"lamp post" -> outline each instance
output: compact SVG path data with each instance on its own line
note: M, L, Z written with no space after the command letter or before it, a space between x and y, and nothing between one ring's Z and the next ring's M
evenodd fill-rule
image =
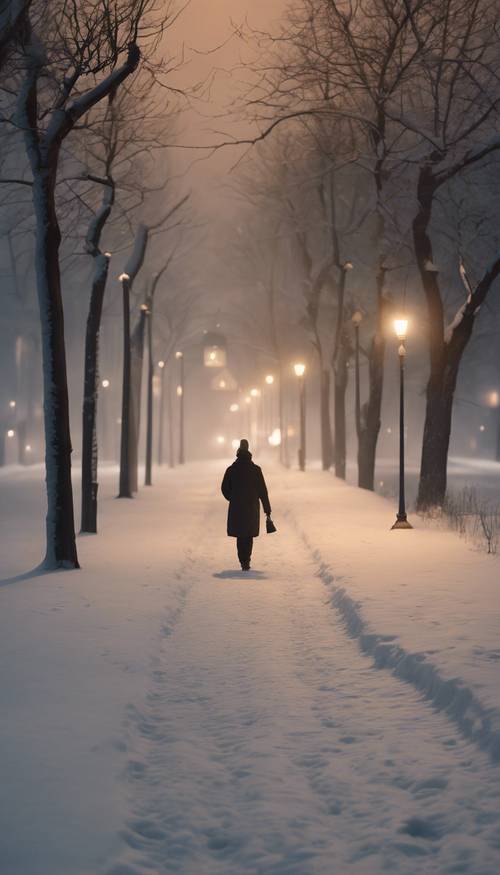
M165 364L165 360L158 360L158 367L160 371L160 392L159 415L158 451L158 464L160 467L163 463L164 424L164 386Z
M105 460L109 441L108 426L108 408L107 399L103 398L101 414L101 424L100 428L101 434L101 444L103 452L103 457ZM110 387L110 380L106 378L101 381L101 388L106 392Z
M153 294L150 294L146 306L147 327L148 349L147 378L147 418L146 441L145 470L145 486L152 486L152 468L153 446L153 388L154 372L153 349Z
M296 363L294 366L294 372L299 381L300 422L300 446L298 452L299 469L305 472L306 458L306 410L305 387L305 374L306 366L302 363Z
M177 395L179 399L179 453L178 460L181 465L185 463L184 430L184 357L182 351L177 351L174 355L179 362L179 382L177 388Z
M130 437L130 391L131 369L130 322L130 276L126 273L122 273L119 277L122 287L123 321L123 363L122 396L121 431L120 450L119 498L132 498L130 478L130 461L129 457Z
M407 335L408 324L408 320L404 318L399 318L394 320L394 328L396 336L399 341L399 346L398 350L400 370L400 429L399 452L399 509L397 515L396 521L392 527L394 529L413 529L407 518L405 503L405 446L404 423L404 387L405 365L406 350L405 343Z
M351 317L355 333L355 419L356 433L359 440L361 430L361 412L360 389L360 357L359 330L363 317L363 313L358 307Z

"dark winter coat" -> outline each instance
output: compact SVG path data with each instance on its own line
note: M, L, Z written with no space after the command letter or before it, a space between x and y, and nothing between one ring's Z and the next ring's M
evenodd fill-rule
M245 452L240 454L234 463L226 470L222 483L221 489L224 496L229 502L227 529L227 534L232 537L255 537L259 536L260 514L259 500L261 501L265 513L271 513L271 509L267 489L261 468L252 462L251 453Z

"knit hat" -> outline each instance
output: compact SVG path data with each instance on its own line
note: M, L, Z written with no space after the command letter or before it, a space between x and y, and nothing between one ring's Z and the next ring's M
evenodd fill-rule
M249 453L249 443L247 439L242 439L241 438L239 447L236 454L238 456L248 453Z

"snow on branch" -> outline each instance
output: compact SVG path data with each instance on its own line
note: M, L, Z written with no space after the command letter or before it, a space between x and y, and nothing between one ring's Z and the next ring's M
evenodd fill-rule
M444 339L445 344L449 345L453 339L457 331L465 320L472 322L477 314L481 306L484 302L493 284L500 274L500 255L491 264L484 274L482 278L474 289L465 269L462 259L460 261L460 275L467 291L467 299L458 310L450 324L445 328Z

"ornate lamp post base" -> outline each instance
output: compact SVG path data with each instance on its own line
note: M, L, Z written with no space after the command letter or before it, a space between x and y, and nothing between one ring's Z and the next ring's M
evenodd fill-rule
M391 530L396 529L413 529L413 527L407 519L406 514L404 516L400 516L399 513L395 522L391 528Z

